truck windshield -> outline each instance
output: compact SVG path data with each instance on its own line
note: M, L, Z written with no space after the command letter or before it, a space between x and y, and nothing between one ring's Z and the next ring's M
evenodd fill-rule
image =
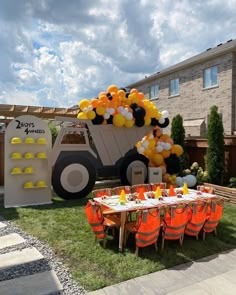
M65 133L61 142L61 144L86 144L86 140L84 131L69 131L66 135Z

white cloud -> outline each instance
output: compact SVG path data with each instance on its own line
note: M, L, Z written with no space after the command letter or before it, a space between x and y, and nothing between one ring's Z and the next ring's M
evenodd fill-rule
M83 97L92 98L112 84L122 87L191 56L235 37L232 32L236 29L235 11L236 0L226 1L222 6L222 1L214 0L205 1L201 0L192 1L184 0L162 0L158 1L144 0L138 2L134 0L102 0L98 1L88 0L53 0L49 1L15 0L1 0L0 5L0 40L1 44L0 53L0 102L36 105L69 107L78 103Z

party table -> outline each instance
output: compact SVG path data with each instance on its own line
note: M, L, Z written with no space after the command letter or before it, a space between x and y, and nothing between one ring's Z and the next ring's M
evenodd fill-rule
M111 196L105 196L102 198L94 198L94 201L100 204L109 208L110 213L120 213L120 219L121 223L119 237L119 251L123 251L124 237L124 232L126 220L127 212L153 208L158 207L160 208L164 206L171 206L184 203L188 203L193 202L199 200L203 200L212 199L216 198L216 195L208 193L202 193L195 190L188 190L188 193L184 195L177 194L177 196L168 197L168 190L166 190L167 196L159 198L153 198L154 192L148 192L144 193L145 200L139 200L131 201L129 200L132 194L126 194L127 201L121 205L119 195ZM175 189L176 191L179 189Z

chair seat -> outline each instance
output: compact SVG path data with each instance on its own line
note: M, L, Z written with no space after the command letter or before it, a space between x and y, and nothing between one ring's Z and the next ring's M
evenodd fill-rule
M104 216L104 223L102 223L106 226L110 226L108 227L115 226L120 226L120 219L115 216L111 216L107 217Z

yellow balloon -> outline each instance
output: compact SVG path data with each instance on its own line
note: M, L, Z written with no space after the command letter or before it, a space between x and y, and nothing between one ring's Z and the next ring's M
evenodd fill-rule
M79 103L79 107L83 112L84 108L85 108L89 106L90 105L90 101L87 99L82 99Z
M99 115L103 116L104 115L106 111L104 107L99 106L99 107L96 108L96 113Z
M150 159L153 157L153 151L149 148L148 148L144 151L144 155Z
M163 157L164 158L168 158L170 155L170 150L163 150L161 153L161 154Z
M133 127L134 123L134 120L125 120L125 127L129 128Z
M111 85L107 88L107 92L111 93L112 92L117 92L118 91L118 87L115 85Z
M149 141L148 148L153 149L154 149L154 148L156 144L156 140L154 139L150 139Z
M88 119L87 116L87 114L83 112L79 112L81 113L78 113L77 118L80 119Z
M90 111L88 111L87 114L87 118L91 120L92 120L96 117L96 113L92 110Z
M149 126L151 123L151 118L146 116L144 119L145 121L145 126Z
M113 118L113 123L116 127L120 127L124 126L125 122L125 118L124 116L120 114L116 114Z
M157 153L155 153L152 157L152 161L155 165L160 166L164 163L164 159L162 155Z
M175 144L171 147L171 153L178 155L176 156L181 156L183 154L183 150L182 146Z

